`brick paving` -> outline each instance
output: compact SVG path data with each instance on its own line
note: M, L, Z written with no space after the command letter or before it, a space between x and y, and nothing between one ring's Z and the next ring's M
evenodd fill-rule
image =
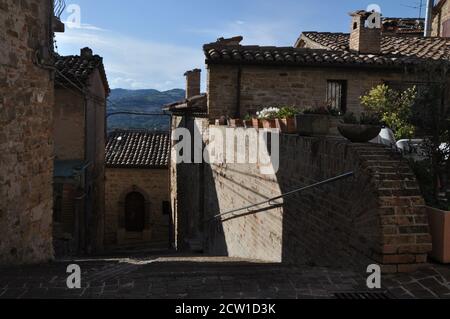
M135 299L147 298L152 299L166 298L179 299L235 299L239 298L250 299L289 299L334 298L336 292L365 292L366 275L344 270L313 267L296 267L245 260L217 257L165 255L131 257L127 258L120 257L112 258L80 259L72 261L60 261L44 265L0 268L0 299L56 298ZM393 298L443 298L450 299L450 266L430 265L412 274L385 275L382 280L383 288ZM67 265L77 263L82 268L82 289L69 290L66 285L67 276L66 271Z

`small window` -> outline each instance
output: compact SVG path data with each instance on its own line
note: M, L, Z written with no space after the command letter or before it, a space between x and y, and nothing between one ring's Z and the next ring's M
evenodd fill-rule
M327 103L330 107L343 113L345 113L347 109L347 81L337 80L329 80L327 83Z

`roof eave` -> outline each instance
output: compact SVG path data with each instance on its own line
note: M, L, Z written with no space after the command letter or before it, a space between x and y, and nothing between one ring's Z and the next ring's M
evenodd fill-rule
M237 66L241 65L254 66L275 66L298 67L312 67L343 68L352 68L359 69L363 68L372 69L402 69L402 70L406 67L414 67L416 64L383 64L361 63L304 63L294 62L290 63L285 61L281 62L275 61L271 62L263 61L264 62L256 61L235 61L231 60L225 61L221 61L209 59L206 59L205 63L208 65L224 65Z

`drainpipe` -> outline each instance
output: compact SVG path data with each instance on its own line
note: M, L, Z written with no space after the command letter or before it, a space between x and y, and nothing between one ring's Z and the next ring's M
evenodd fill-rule
M427 0L426 20L425 25L425 29L424 36L427 37L431 37L432 29L432 21L434 4L434 0Z

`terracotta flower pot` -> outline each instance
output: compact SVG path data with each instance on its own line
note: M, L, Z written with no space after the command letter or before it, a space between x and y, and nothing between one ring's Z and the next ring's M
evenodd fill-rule
M295 118L288 118L286 119L277 119L276 121L276 125L277 127L282 133L293 134L297 133L297 129L296 122Z
M262 123L259 119L255 118L252 119L253 127L253 128L258 129L263 127L262 124Z
M450 263L450 211L444 211L430 207L427 207L427 210L429 221L433 247L432 253L430 254L433 259L442 263Z
M251 120L245 120L244 123L245 127L248 128L253 128L253 121Z
M262 120L262 124L263 128L268 129L278 128L277 127L276 120L274 119L272 120Z
M215 125L218 126L225 126L227 125L227 121L225 117L221 117L220 119L216 119Z
M297 131L300 135L311 136L317 136L315 135L321 136L329 134L330 123L328 115L316 114L301 114L296 116Z
M354 143L365 143L370 141L377 137L381 131L381 126L370 125L348 124L341 124L337 127L342 136Z
M235 128L240 127L244 127L244 122L240 119L231 119L230 118L229 123L230 126Z

